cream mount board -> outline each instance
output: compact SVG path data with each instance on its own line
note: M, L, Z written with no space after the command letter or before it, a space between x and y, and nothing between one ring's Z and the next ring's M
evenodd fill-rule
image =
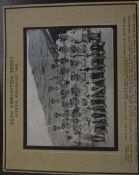
M60 173L102 174L125 173L138 174L138 113L138 49L137 7L137 3L112 2L110 3L74 3L18 6L8 6L4 8L5 32L4 86L4 92L3 96L4 104L4 121L3 170L7 172Z

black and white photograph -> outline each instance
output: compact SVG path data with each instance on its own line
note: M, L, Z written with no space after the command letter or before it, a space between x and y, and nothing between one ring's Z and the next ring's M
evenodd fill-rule
M25 60L26 68L25 73L26 79L25 86L26 95L25 99L26 109L26 114L25 118L26 124L25 130L26 146L29 147L56 148L75 148L80 149L84 148L95 149L108 149L116 147L116 141L117 129L116 131L117 119L116 112L117 104L115 104L116 98L116 88L117 84L115 72L117 59L114 54L116 49L116 26L101 26L83 26L53 27L31 28L25 28L24 36L25 40Z

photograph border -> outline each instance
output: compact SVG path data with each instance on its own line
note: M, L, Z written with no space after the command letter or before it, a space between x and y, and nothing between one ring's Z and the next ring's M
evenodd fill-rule
M23 131L24 135L23 138L24 138L23 142L24 146L24 149L38 149L43 150L47 149L52 150L76 150L95 151L118 151L118 95L117 97L118 92L117 71L117 25L86 25L84 26L62 26L44 27L26 27L23 29L24 37L23 35L24 41L24 82L24 133ZM27 143L27 102L27 30L46 29L57 28L61 28L63 27L72 28L72 27L76 29L77 28L109 28L113 29L113 70L113 77L114 99L114 112L114 117L113 115L114 121L114 142L114 146L112 147L85 147L67 146L28 146Z

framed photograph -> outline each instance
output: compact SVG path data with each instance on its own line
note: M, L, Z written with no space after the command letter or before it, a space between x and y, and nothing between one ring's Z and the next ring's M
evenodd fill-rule
M101 26L78 26L39 28L25 28L24 36L26 58L24 59L26 68L24 76L26 77L26 81L24 83L26 96L25 94L26 117L24 115L25 125L25 147L45 148L68 149L96 149L100 150L109 149L116 149L118 144L117 137L117 129L115 131L113 127L117 128L117 80L116 74L117 68L117 58L115 53L117 52L117 45L116 41L117 37L117 26Z
M85 3L65 3L36 5L8 6L4 7L5 33L4 85L4 120L3 161L3 171L8 172L16 172L58 174L138 174L138 64L137 11L137 2L121 2Z

